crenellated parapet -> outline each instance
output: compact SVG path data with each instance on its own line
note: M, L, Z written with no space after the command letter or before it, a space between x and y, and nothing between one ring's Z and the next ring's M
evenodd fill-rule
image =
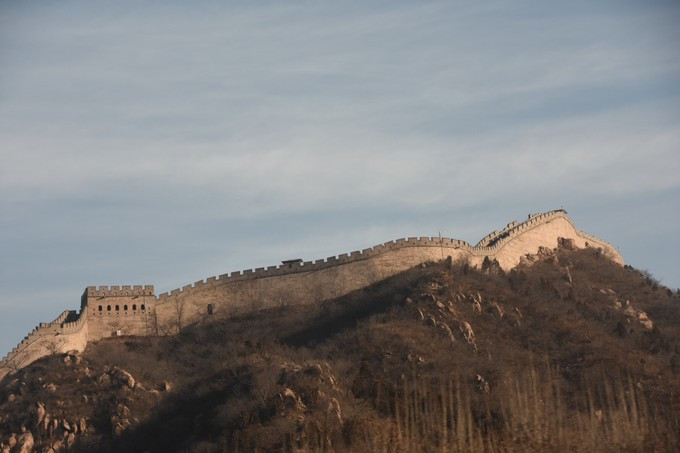
M154 285L125 285L123 286L88 286L85 291L85 295L91 297L118 297L141 296L154 296Z

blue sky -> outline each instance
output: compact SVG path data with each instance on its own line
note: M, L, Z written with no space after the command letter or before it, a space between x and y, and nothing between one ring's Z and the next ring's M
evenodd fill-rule
M680 35L680 7L677 2L379 2L363 1L219 2L67 1L0 1L0 213L0 356L10 349L39 322L50 321L65 309L76 309L84 286L107 284L155 284L158 293L224 272L276 264L286 258L318 259L402 237L443 235L474 243L491 231L530 213L565 207L577 227L615 244L628 264L649 270L669 287L680 287Z

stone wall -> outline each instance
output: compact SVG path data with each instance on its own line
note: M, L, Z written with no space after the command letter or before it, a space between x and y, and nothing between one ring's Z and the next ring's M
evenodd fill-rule
M188 324L213 313L221 312L229 314L282 305L294 300L298 303L307 304L342 295L361 288L425 262L443 259L450 255L454 260L465 256L472 265L479 266L485 257L498 260L502 268L509 269L517 265L523 255L536 252L539 247L556 248L560 237L573 239L577 247L593 246L605 249L613 260L623 264L621 257L610 244L576 229L562 209L541 214L533 214L524 222L511 222L504 230L488 235L475 247L463 241L445 238L415 237L388 242L371 248L314 261L291 263L217 276L159 295L156 305L157 324L160 333L171 333Z
M536 253L539 247L556 248L559 238L572 239L577 247L596 247L602 249L613 261L624 264L618 252L607 242L576 229L563 209L539 214L531 214L525 222L511 222L503 229L487 235L475 246L456 239L425 237L412 237L384 243L370 248L314 261L285 263L280 265L235 272L208 278L155 297L153 286L89 286L81 297L81 313L65 312L51 323L39 324L0 364L0 379L9 371L23 366L54 351L56 344L61 351L84 349L87 342L115 335L173 334L186 325L213 314L232 314L293 303L310 304L346 294L428 261L437 261L450 256L454 259L465 258L472 266L480 266L485 257L497 259L502 268L507 270L517 265L523 255Z
M87 311L81 311L80 315L73 311L66 311L50 323L41 323L32 331L11 351L0 362L0 379L11 372L24 367L41 358L51 354L75 350L81 351L85 349L88 340L87 329Z

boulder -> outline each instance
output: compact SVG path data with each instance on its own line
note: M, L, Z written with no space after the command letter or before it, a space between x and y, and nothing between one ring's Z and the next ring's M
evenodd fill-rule
M123 404L118 404L116 408L116 415L122 419L126 419L130 417L130 409L126 406Z
M285 388L283 392L279 395L285 407L292 409L298 412L304 412L306 409L306 407L299 396L297 396L293 390L289 388Z
M116 423L112 430L114 436L120 436L125 432L125 428L120 423Z
M132 375L128 372L119 368L114 367L111 372L111 378L119 384L122 385L126 385L132 389L135 387L135 380Z
M67 449L71 449L75 443L76 438L74 433L69 433L68 437L66 439L66 443Z
M109 386L111 382L111 379L109 375L105 373L104 373L97 378L97 382L102 385L107 386Z
M46 413L45 407L42 403L38 402L37 405L36 409L35 424L36 426L40 426L45 417Z
M568 250L576 250L577 248L574 239L568 238L558 237L558 247Z
M155 389L151 389L153 390L149 390L148 393L154 396L155 398L160 400L161 399L161 395L159 391Z
M50 415L48 412L44 417L42 421L42 425L40 426L40 430L43 434L47 433L50 425L51 419Z
M474 332L471 326L468 322L463 321L460 325L460 330L466 340L469 344L474 344L475 342L475 337Z
M34 446L34 439L32 434L29 430L19 436L17 439L17 443L16 448L17 453L32 453Z

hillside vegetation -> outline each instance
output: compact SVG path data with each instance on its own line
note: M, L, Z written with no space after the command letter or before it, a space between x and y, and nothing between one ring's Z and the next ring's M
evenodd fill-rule
M305 451L674 451L680 451L680 295L660 285L647 273L612 263L597 250L542 249L506 275L495 263L486 261L482 269L449 260L423 265L341 298L310 306L288 305L225 319L210 316L173 337L134 337L107 339L90 345L83 354L57 354L37 362L0 382L0 442L17 450L31 441L36 451L194 451L198 452Z

